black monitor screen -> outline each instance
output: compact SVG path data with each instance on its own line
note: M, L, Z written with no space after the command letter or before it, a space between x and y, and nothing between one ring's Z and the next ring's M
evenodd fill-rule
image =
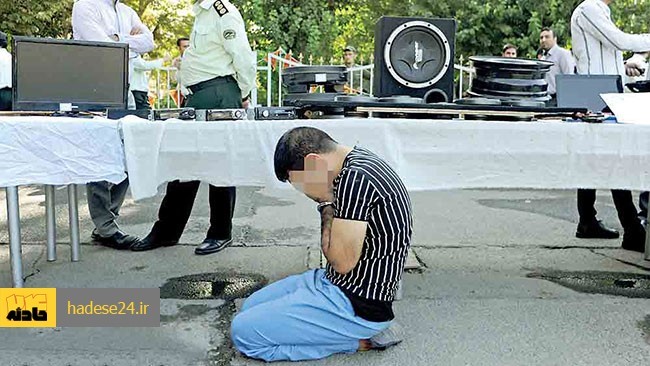
M593 112L600 112L607 107L599 94L614 93L622 93L623 89L621 76L617 75L567 75L561 74L556 77L558 107L575 108L586 108Z
M13 110L60 110L60 103L69 103L81 110L104 110L108 108L126 108L128 87L128 48L126 44L15 37L13 46L14 86Z

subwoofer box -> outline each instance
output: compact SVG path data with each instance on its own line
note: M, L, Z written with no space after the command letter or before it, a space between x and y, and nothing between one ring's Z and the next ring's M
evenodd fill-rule
M379 97L402 95L424 98L426 103L449 101L453 101L454 77L454 62L456 21L452 19L442 19L399 17L383 17L376 23L375 34L375 67L373 95Z

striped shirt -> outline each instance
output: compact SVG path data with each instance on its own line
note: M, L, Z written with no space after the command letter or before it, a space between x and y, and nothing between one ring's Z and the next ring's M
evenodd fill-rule
M609 7L601 0L584 0L573 12L571 20L572 49L577 62L577 74L614 75L625 76L622 51L628 51L641 52L650 51L650 34L640 34L636 35L625 33L616 27L612 20Z
M395 172L386 162L370 151L356 146L346 157L341 171L334 181L335 218L369 222L359 262L353 270L346 275L339 274L328 264L327 269L327 278L345 292L355 295L363 299L392 302L403 271L411 240L412 230L412 210L409 196L401 180Z

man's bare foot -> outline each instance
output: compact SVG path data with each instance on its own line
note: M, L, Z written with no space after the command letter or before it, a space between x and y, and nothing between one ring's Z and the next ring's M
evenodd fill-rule
M372 345L370 341L368 340L360 340L359 343L359 347L358 351L360 352L367 351L371 349L372 349Z

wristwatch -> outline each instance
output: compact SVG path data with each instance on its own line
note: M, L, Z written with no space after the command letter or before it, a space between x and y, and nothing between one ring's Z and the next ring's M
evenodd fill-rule
M322 210L327 206L334 206L334 203L329 201L322 201L324 202L320 202L317 206L317 211L320 213L322 213Z

